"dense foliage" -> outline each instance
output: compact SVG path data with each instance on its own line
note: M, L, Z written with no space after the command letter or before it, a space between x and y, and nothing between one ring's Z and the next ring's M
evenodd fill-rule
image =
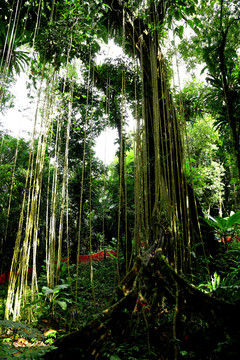
M24 71L29 77L28 89L31 106L37 108L33 119L37 124L32 140L14 138L5 130L0 133L0 273L0 326L2 337L0 348L0 358L59 358L52 345L64 335L70 349L56 342L65 359L76 355L113 360L126 359L237 359L240 353L237 323L239 315L240 247L239 211L240 179L240 52L240 12L237 0L121 1L117 0L71 1L12 1L4 0L0 5L0 116L14 105L10 87ZM95 139L108 127L116 128L118 149L110 166L103 163L94 152ZM117 250L117 258L93 262L90 254L108 249ZM112 58L107 44L113 44L112 40L123 49L118 58ZM179 58L186 67L191 80L184 81L179 66ZM90 263L79 263L79 254L88 254ZM11 271L9 284L16 284L16 290L7 289L7 274ZM76 337L79 332L86 342L79 345ZM127 126L134 119L134 132L127 131ZM5 312L10 298L12 302L9 313ZM229 326L235 311L236 317L233 327ZM175 72L179 75L182 86L176 80ZM165 60L160 48L164 48Z

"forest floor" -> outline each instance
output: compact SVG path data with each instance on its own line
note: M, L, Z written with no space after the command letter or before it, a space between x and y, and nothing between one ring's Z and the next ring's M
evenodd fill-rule
M40 274L38 280L39 292L32 318L31 326L27 325L28 314L27 307L23 313L23 317L20 322L8 321L4 320L4 310L7 293L7 283L0 287L0 359L3 360L12 358L27 359L41 359L41 349L38 348L43 346L42 354L47 351L43 347L48 347L53 344L55 340L84 326L107 307L112 298L117 281L116 272L116 259L107 259L104 261L94 261L93 266L95 301L94 301L90 278L90 263L79 263L79 275L77 285L78 290L76 303L76 265L67 265L67 263L62 264L59 287L55 289L54 300L54 307L48 300L46 285L46 275L44 269Z
M55 341L83 328L101 314L107 308L118 300L115 291L118 282L116 258L93 262L94 291L90 279L90 263L79 263L79 273L76 292L76 265L62 264L59 284L53 289L53 301L49 302L49 290L46 286L46 274L43 268L38 277L39 294L32 310L32 320L30 326L28 322L30 304L26 304L22 317L21 322L16 322L4 320L4 309L7 293L7 284L1 285L0 290L0 360L17 359L44 359L45 353L53 349ZM240 347L231 333L225 330L219 331L219 327L215 328L212 324L195 314L183 309L178 309L177 332L173 339L173 326L175 314L175 303L165 299L162 304L154 305L154 298L151 304L140 296L137 300L135 308L126 319L124 336L118 343L112 338L107 339L98 359L123 360L172 360L173 347L178 348L178 359L215 360L229 359L236 360L240 359ZM200 272L195 275L194 281L196 287L209 295L230 303L240 301L240 248L239 244L229 246L228 252L221 250L215 259L209 258L211 277L207 279L207 272L203 264ZM149 315L153 312L152 307L156 305L154 319ZM123 311L122 320L127 315ZM154 282L149 285L154 289ZM154 272L154 262L152 266Z

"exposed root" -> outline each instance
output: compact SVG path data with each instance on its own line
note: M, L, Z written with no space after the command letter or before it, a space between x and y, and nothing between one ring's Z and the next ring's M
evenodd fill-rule
M148 347L150 352L150 341L153 334L149 333L149 322L156 321L168 313L165 303L173 310L176 302L176 294L178 294L178 305L180 313L177 317L183 314L188 314L184 316L196 316L220 331L239 339L240 303L231 304L215 298L199 290L178 274L168 265L165 259L157 249L152 253L146 254L142 257L137 258L132 268L122 281L118 288L116 293L117 301L109 308L80 330L67 336L55 344L59 348L44 356L46 360L62 359L69 360L74 358L93 359L103 359L103 352L104 344L109 343L117 345L126 340L129 335L129 327L133 327L134 320L142 311L143 317L143 322L147 328ZM172 342L178 331L178 318L175 318L175 335L172 333ZM176 346L173 346L175 355L172 352L172 358L176 357Z

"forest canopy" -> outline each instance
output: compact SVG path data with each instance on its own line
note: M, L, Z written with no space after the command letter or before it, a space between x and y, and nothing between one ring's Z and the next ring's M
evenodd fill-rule
M33 332L32 326L48 335L51 328L56 328L58 341L46 342L43 335L35 332L38 342L33 357L41 359L182 359L226 359L236 359L240 353L239 344L240 218L239 196L240 192L240 107L240 12L237 0L130 0L81 1L73 0L3 0L0 5L0 123L10 108L14 108L13 84L24 74L27 78L27 92L33 127L31 138L18 138L2 127L0 134L0 279L0 328L9 327L19 343L21 331ZM94 148L99 135L108 128L117 130L115 159L108 165L98 158ZM7 333L2 330L4 340L0 346L0 357L14 355L14 342L6 346ZM20 356L31 356L23 345ZM63 327L65 336L61 338L58 333ZM129 132L129 123L134 123L134 128Z

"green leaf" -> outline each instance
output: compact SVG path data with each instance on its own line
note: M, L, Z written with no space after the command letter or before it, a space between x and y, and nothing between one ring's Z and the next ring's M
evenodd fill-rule
M51 289L45 286L43 286L42 289L43 294L45 294L46 295L55 293L55 290L53 289Z
M226 229L226 225L227 223L226 219L225 219L221 217L217 217L215 218L217 222L217 223L219 226L219 228L223 230Z
M66 283L67 284L61 284L56 286L55 289L65 289L69 287L70 285Z
M111 355L110 358L110 360L122 360L116 355Z
M181 39L183 36L184 28L181 24L178 28L179 36Z
M55 302L64 310L68 309L67 308L67 304L66 301L62 301L58 300Z
M174 16L176 20L181 20L183 16L182 15L181 10L177 9L176 11L175 9Z
M186 351L180 351L180 354L183 356L188 356L190 354Z
M221 232L225 229L226 225L226 220L222 218L218 217L214 218L213 217L209 215L208 217L209 218L204 220L212 227L216 230Z
M238 211L238 212L234 214L230 217L229 218L227 221L227 227L231 227L235 224L240 224L240 211Z

